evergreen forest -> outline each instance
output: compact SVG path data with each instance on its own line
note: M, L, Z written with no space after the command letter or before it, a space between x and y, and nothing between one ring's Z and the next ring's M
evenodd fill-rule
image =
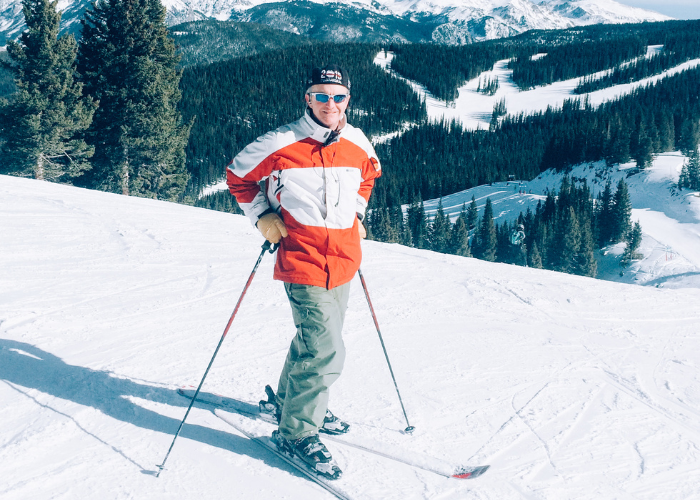
M440 211L432 221L426 218L419 200L436 198L478 185L514 178L531 179L551 167L561 170L578 163L605 160L610 164L635 160L641 169L650 163L653 154L681 148L689 152L698 141L700 71L688 71L594 109L584 100L568 100L563 107L529 116L507 116L495 122L490 131L466 131L457 123L428 123L424 106L406 84L385 74L371 61L383 47L363 44L337 44L327 43L274 51L185 69L181 83L183 118L195 118L187 153L191 180L187 192L193 197L204 187L221 179L224 165L242 148L264 132L297 118L302 112L303 82L314 61L327 62L325 55L331 53L351 71L353 100L348 112L351 121L370 136L396 131L408 123L416 125L394 139L376 146L385 171L375 186L367 222L370 238L457 254L595 276L594 250L614 241L635 241L629 213L625 223L609 223L615 196L611 194L602 201L591 199L588 187L565 184L533 214L522 214L518 222L525 227L523 244L515 245L510 240L517 224L489 222L488 211L478 222L464 214L452 224ZM424 82L435 79L434 93L451 93L465 81L490 68L495 61L521 54L524 60L541 51L549 54L536 61L572 60L557 79L613 66L645 53L648 40L658 41L659 26L650 31L645 27L615 35L613 30L600 40L589 39L584 50L578 42L559 45L561 37L545 42L530 40L519 45L486 43L463 47L412 45L387 47L395 52L392 69L409 78ZM194 204L219 210L238 211L235 201L225 190L196 200ZM270 74L278 64L286 68L276 79ZM484 92L492 91L499 83L484 81ZM626 229L611 234L607 228L615 224ZM670 32L677 24L660 23ZM604 58L596 50L605 45ZM455 71L433 71L447 66Z
M181 97L179 59L165 24L165 9L159 0L101 0L88 7L82 20L80 44L71 33L59 34L60 14L55 0L21 0L27 28L17 41L8 41L8 61L4 61L4 67L12 76L16 91L6 99L0 99L0 149L5 160L0 166L0 173L30 177L132 195L177 201L181 200L189 177L185 167L184 147L189 138L190 124L183 122L177 106Z
M695 29L700 27L692 24L687 29L665 38L660 52L650 57L641 57L626 65L621 65L600 78L587 77L574 89L577 94L589 93L600 89L623 83L628 83L641 80L648 77L660 74L665 71L686 61L700 57L700 29Z
M620 64L645 54L647 45L664 45L674 61L682 62L698 55L694 47L700 37L700 20L617 25L596 25L559 30L531 31L514 37L461 46L447 47L433 44L391 45L390 48L396 55L391 67L404 76L422 84L436 97L449 101L457 97L457 89L484 69L490 69L496 60L511 59L510 65L515 83L524 89L612 69ZM531 58L536 54L546 54L545 57Z
M391 67L400 74L409 79L423 84L434 96L446 101L453 101L457 96L457 89L467 81L476 78L484 71L490 70L497 61L510 58L517 54L524 54L528 59L537 49L530 45L516 47L490 42L460 46L446 46L419 44L392 44L389 48L395 55Z
M238 22L207 20L200 20L179 24L170 28L170 34L177 46L182 66L203 65L223 60L246 56L281 49L287 47L314 43L310 38L271 28L265 25L249 22Z
M515 222L504 221L501 225L495 222L491 200L487 198L483 214L480 218L474 197L469 206L465 205L453 224L445 214L440 201L435 215L430 222L426 217L422 201L417 196L404 212L400 207L377 207L371 211L366 222L370 239L427 249L443 253L474 257L484 260L552 270L591 277L596 277L597 265L594 253L602 247L620 242L627 242L622 261L623 266L634 258L641 239L641 227L631 222L631 204L626 183L621 179L613 191L610 180L595 200L586 182L578 182L564 175L558 191L549 192L544 202L539 202L534 212L521 213Z
M651 160L653 154L676 150L693 151L700 139L700 67L671 77L595 108L580 100L566 101L562 109L551 109L531 115L505 116L492 131L467 131L455 123L430 123L410 130L388 143L377 145L377 151L383 161L384 176L375 189L375 199L388 206L410 203L418 193L424 199L437 198L482 184L507 180L510 174L516 178L528 180L549 169L561 170L580 163L606 160L610 165L635 160L639 168L644 168Z
M543 46L538 49L545 57L533 58L528 54L519 56L511 61L509 66L513 71L513 80L524 91L539 85L544 85L587 75L615 67L626 61L633 59L645 53L647 45L640 37L633 36L599 41L590 41L578 44L570 44L552 47Z

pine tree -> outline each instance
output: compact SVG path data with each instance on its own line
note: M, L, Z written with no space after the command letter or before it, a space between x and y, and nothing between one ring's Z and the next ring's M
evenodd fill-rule
M63 181L77 176L90 168L88 160L94 151L82 140L81 135L91 122L95 106L92 100L83 96L82 85L73 79L77 47L74 37L70 35L58 36L61 15L56 10L57 1L39 0L22 0L27 29L20 37L20 43L13 41L8 42L7 49L12 62L7 66L14 75L17 91L10 103L4 105L0 111L0 128L4 143L2 148L3 158L0 172L55 181Z
M623 179L620 178L614 198L614 203L612 211L612 221L611 242L616 243L625 239L631 226L631 203L627 186Z
M697 150L693 151L690 151L688 160L683 165L678 184L680 188L686 188L694 190L700 190L700 156Z
M392 243L396 243L399 241L398 234L395 227L393 225L389 209L386 207L381 208L374 208L371 213L370 224L372 228L372 239L378 241Z
M397 237L397 242L402 245L407 246L412 246L411 235L406 223L403 211L401 206L397 205L389 209L393 228Z
M594 245L590 224L584 223L579 225L580 229L580 245L576 256L575 269L574 273L582 276L595 277L597 273L597 262L594 253Z
M478 208L474 196L472 196L471 202L467 212L466 221L468 231L470 231L476 227L478 220Z
M510 242L510 226L507 220L500 224L495 224L496 232L496 262L513 263L513 247Z
M558 243L556 252L552 252L556 257L554 268L555 270L568 273L575 273L577 269L577 257L581 244L581 234L578 220L573 207L569 207L562 216L559 226L558 237L555 239Z
M627 245L621 259L620 266L628 265L632 260L642 258L642 256L636 252L641 243L643 235L640 223L637 221L629 232L627 239Z
M428 229L423 202L420 196L416 195L408 210L408 225L411 233L411 237L414 247L424 249L429 248L428 243Z
M659 135L659 152L664 152L673 151L675 148L675 131L674 122L672 114L666 111L660 115L658 127L657 127Z
M542 223L548 224L554 222L556 216L557 210L556 191L550 191L548 193L541 211L542 217Z
M619 163L624 163L630 160L630 132L628 128L623 125L619 117L615 117L614 121L610 125L608 136L604 151L604 155L607 165L613 165Z
M637 168L644 169L652 165L651 164L653 159L653 152L654 150L652 140L647 131L643 121L639 123L639 128L637 132L633 157L637 164Z
M443 253L448 253L449 249L450 234L452 227L449 218L445 215L441 199L440 198L437 209L436 214L430 226L430 245L432 250Z
M368 235L368 239L379 241L384 241L386 234L384 230L384 219L381 207L377 207L368 211L366 219L366 228Z
M700 140L700 121L695 118L688 118L681 124L678 145L682 152L688 156L694 151L697 151Z
M596 227L598 232L597 236L598 246L602 247L606 245L611 241L613 228L613 198L611 184L610 180L608 180L603 191L599 196L596 206Z
M496 261L497 237L495 224L494 224L492 203L489 197L487 198L484 211L479 228L477 243L477 247L475 251L476 258L492 262Z
M467 217L465 208L464 208L453 225L450 240L450 253L461 256L467 257L471 257L471 252L469 244L469 232L467 228L467 222L466 224Z
M186 170L184 150L189 136L190 125L184 125L177 107L180 97L179 83L181 75L174 44L169 37L165 23L165 9L159 0L98 0L86 13L82 22L82 36L78 58L78 69L82 76L86 91L100 102L88 134L88 141L95 146L94 171L82 181L89 186L125 194L172 200L177 200L184 190L188 177Z
M536 242L534 242L530 251L529 256L529 266L538 269L542 269L542 258L539 252L538 247Z

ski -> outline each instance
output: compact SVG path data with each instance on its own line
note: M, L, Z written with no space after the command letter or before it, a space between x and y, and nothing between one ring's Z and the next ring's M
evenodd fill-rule
M460 466L453 470L448 470L448 467L437 467L430 463L421 463L415 460L411 460L373 448L364 444L352 441L348 438L334 435L324 434L323 438L337 443L344 446L348 446L372 454L447 478L456 479L474 479L484 474L490 467L489 465L471 466ZM233 412L255 420L259 420L276 426L277 423L273 416L261 412L257 405L210 393L200 393L196 401L227 411ZM190 400L194 394L194 388L179 388L178 393ZM217 417L224 419L217 413Z
M351 500L350 497L335 487L327 480L314 473L308 468L286 454L279 450L269 437L265 436L257 436L247 430L227 416L225 412L215 407L214 414L223 421L238 431L252 441L261 447L273 453L308 478L337 498L341 500Z
M451 472L447 472L443 470L424 464L422 464L389 454L383 452L379 450L356 443L331 435L324 435L324 439L326 439L343 445L348 446L391 460L402 463L409 466L436 474L447 478L462 479L473 479L479 477L489 469L491 465L478 466L470 467L462 466Z
M212 393L206 393L200 392L197 397L197 402L206 404L246 416L253 419L261 420L277 426L277 422L273 416L260 412L258 405L244 402L216 394ZM191 400L195 391L192 386L179 388L177 391L181 396Z

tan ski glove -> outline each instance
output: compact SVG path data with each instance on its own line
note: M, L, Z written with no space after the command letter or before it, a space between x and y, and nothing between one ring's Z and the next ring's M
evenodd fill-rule
M366 230L362 222L358 219L358 229L359 235L361 239L366 239L367 235Z
M265 238L267 240L273 244L279 243L280 239L289 235L285 225L279 216L275 213L269 213L260 217L256 225L259 230Z

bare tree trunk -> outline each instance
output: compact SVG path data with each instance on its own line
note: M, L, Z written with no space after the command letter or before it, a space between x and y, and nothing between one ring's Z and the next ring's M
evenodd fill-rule
M124 160L122 166L122 177L121 175L122 193L124 195L129 196L129 168L128 149L126 146L124 149Z
M39 155L39 157L35 166L34 173L34 178L38 180L45 180L44 159L43 155Z

